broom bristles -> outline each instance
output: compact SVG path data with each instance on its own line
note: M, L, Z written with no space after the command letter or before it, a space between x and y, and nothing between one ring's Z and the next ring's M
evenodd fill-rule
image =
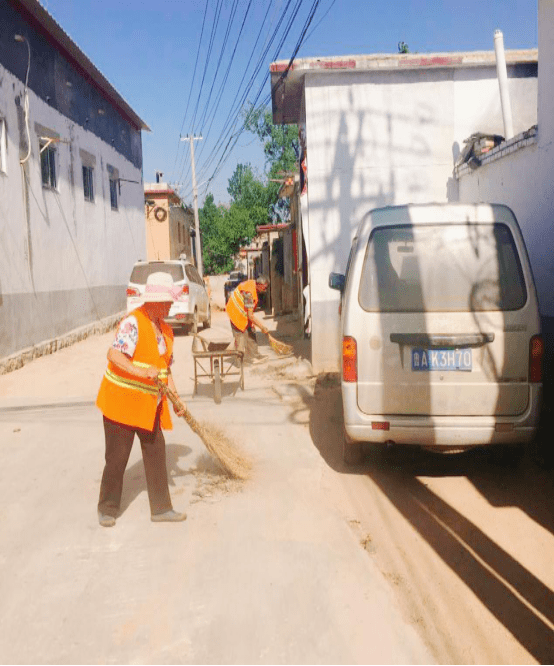
M276 339L268 333L268 337L271 348L279 355L286 355L291 354L293 350L292 346L285 343Z
M158 380L158 386L161 392L168 397L174 406L179 409L184 408L184 418L190 427L200 438L208 451L216 460L229 477L245 480L250 476L251 464L236 449L234 445L224 433L210 424L200 423L196 420L174 392L164 383Z

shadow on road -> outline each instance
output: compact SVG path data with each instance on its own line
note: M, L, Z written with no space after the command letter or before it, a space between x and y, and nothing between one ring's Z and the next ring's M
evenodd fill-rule
M146 480L144 470L144 466L142 458L127 468L125 472L123 484L123 490L120 508L120 514L121 516L142 492L147 492ZM179 459L189 456L192 451L190 447L179 444L168 444L166 446L166 462L168 475L168 479L170 487L175 485L173 479L175 477L188 476L194 472L189 469L182 469L178 464ZM139 442L135 440L135 446L140 446Z
M554 593L474 524L427 487L417 476L465 476L493 506L516 506L549 531L554 534L554 473L543 469L527 455L515 464L507 464L484 449L453 455L431 453L416 448L374 449L366 457L362 465L353 469L344 466L341 452L342 430L342 405L339 385L323 376L317 383L313 398L309 400L310 417L309 424L312 440L327 464L337 472L368 476L436 553L529 653L541 663L554 663Z

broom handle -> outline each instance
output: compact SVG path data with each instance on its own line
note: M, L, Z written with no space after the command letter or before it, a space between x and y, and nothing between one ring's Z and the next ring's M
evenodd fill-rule
M265 335L269 335L268 329L256 318L252 315L249 318L252 323L259 328Z
M182 408L186 409L186 407L181 401L178 395L174 392L173 392L171 388L157 378L157 383L159 391L164 395L168 397L172 403L174 407L178 408Z

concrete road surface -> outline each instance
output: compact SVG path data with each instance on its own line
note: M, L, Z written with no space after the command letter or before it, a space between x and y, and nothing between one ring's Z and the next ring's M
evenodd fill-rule
M391 587L363 548L355 531L335 504L337 481L310 438L309 410L287 399L288 378L308 372L303 361L279 361L266 345L267 363L247 371L244 393L230 379L225 382L222 404L215 405L211 386L206 383L192 400L191 337L176 338L174 376L195 417L220 426L253 462L252 478L244 483L226 479L183 420L174 419L175 428L166 435L171 494L175 508L189 513L186 523L154 524L150 520L139 444L135 443L125 477L122 513L114 528L102 528L97 523L96 506L103 463L103 432L101 416L93 405L113 333L91 338L0 377L0 629L0 654L2 663L431 663L433 656L398 605ZM229 335L225 313L215 312L213 335ZM313 386L309 379L303 383L308 393Z

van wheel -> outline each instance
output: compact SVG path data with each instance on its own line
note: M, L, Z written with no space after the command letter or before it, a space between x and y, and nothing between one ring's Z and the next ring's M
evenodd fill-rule
M196 309L195 309L193 317L193 321L190 327L190 333L194 335L198 334L198 314Z
M359 465L363 461L364 447L362 442L354 441L351 440L343 430L342 446L343 460L346 465L351 466Z

